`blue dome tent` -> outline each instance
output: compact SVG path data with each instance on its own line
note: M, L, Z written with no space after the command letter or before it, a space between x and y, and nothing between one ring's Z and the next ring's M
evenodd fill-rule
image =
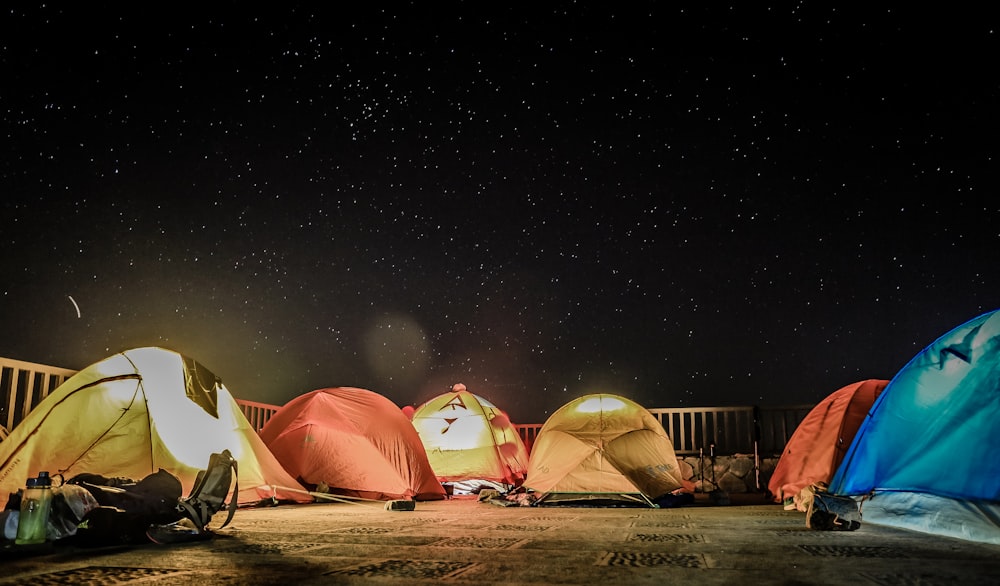
M862 508L864 521L982 542L1000 544L1000 419L1000 309L975 318L945 334L918 354L892 379L863 422L847 454L831 481L830 493L863 497Z

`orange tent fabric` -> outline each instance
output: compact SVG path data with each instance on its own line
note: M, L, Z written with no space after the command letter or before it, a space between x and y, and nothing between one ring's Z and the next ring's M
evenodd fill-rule
M486 399L468 391L460 382L451 390L429 400L418 407L413 413L412 422L418 433L434 472L440 482L486 480L519 487L527 473L528 452L516 429L505 412Z
M789 440L768 483L768 487L776 503L787 499L796 499L802 489L816 483L829 483L843 459L868 411L889 381L880 379L870 379L848 385L831 394L812 409L798 426Z
M312 489L326 485L330 493L375 500L435 500L445 498L444 489L435 477L417 433L400 408L387 398L370 390L346 387L315 390L293 399L274 413L261 431L261 438L282 465L304 485Z

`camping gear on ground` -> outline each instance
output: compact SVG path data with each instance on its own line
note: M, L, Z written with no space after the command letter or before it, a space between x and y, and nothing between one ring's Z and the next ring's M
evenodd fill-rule
M18 526L15 543L21 545L42 543L46 541L46 534L52 498L51 481L48 471L41 471L37 477L28 479L20 502Z
M540 495L535 505L564 504L610 506L655 506L654 500L683 488L682 478L672 443L662 426L650 412L630 399L612 394L590 394L571 401L552 414L542 427L535 441L524 486Z
M238 463L227 449L222 453L211 454L207 468L199 473L194 486L189 496L180 500L178 507L194 524L199 533L208 532L208 525L214 514L223 508L227 507L227 518L220 527L225 527L231 522L237 507L237 497L239 493L238 478ZM226 501L231 492L232 496L227 506Z
M169 524L153 524L148 527L145 533L150 540L160 544L207 539L211 537L213 531L208 527L214 515L223 508L227 508L227 516L218 529L226 527L233 519L237 506L237 498L239 494L238 477L238 463L226 449L221 453L211 454L207 468L198 474L194 487L188 497L179 499L176 509L184 515L185 519Z
M100 545L112 543L141 543L146 542L167 543L208 539L212 534L209 524L215 514L224 508L228 509L227 518L219 528L226 527L233 517L236 509L236 496L239 492L237 462L227 450L210 456L207 468L199 472L194 488L187 497L182 497L181 483L177 477L162 469L138 481L119 477L111 478L89 473L78 475L66 483L83 487L91 493L100 505L87 513L78 526L76 542L86 545Z
M859 503L851 498L830 494L824 484L815 484L803 490L810 493L806 505L806 526L812 529L830 531L854 531L860 527L862 517Z
M922 350L894 376L874 404L829 485L831 494L864 497L864 521L975 541L1000 544L1000 438L997 423L1000 419L1000 310L978 316L949 331Z
M811 409L796 428L786 445L768 483L768 488L775 502L783 502L787 510L796 509L803 512L807 510L807 503L799 498L803 489L817 483L829 484L868 412L889 381L880 379L869 379L847 385L832 393Z
M367 389L340 387L315 390L295 398L280 408L273 414L260 432L263 442L288 472L309 489L306 494L329 494L373 500L436 500L444 498L444 490L435 477L417 433L399 407L386 397Z
M78 525L89 511L100 505L87 490L79 486L63 483L50 488L51 495L49 511L46 520L44 538L40 541L35 540L34 544L56 541L74 535ZM11 541L16 541L20 518L20 511L25 491L10 494L4 509L0 514L0 525L3 529L2 537Z
M90 511L100 506L91 493L83 487L66 483L53 488L52 506L49 517L47 536L48 540L55 541L75 535L81 522Z
M149 347L124 351L91 365L71 377L42 400L0 445L0 495L16 491L25 478L43 468L67 478L96 470L109 477L143 478L161 468L178 477L185 493L189 493L210 455L227 449L239 463L240 504L249 505L274 498L308 503L313 499L296 492L275 487L302 488L267 449L222 381L200 363L168 349Z
M450 390L425 402L415 409L412 416L412 425L417 431L434 473L439 481L448 485L455 494L474 494L483 488L494 489L498 484L507 488L521 486L527 471L529 457L526 447L507 414L487 399L468 391L464 384L458 382Z

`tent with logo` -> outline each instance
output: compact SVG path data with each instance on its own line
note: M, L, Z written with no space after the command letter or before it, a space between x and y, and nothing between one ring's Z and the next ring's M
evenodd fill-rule
M450 390L427 401L415 409L412 416L412 424L418 433L431 465L439 481L446 483L484 481L510 486L519 486L523 481L528 465L527 450L516 429L505 412L486 399L468 391L464 384L458 383Z
M949 331L920 352L892 378L858 431L846 457L831 481L830 492L863 498L862 509L865 521L976 541L1000 544L1000 407L1000 312L994 311L979 316Z
M176 352L155 346L124 351L91 365L72 376L40 402L0 445L0 494L14 493L41 470L69 479L78 474L89 473L140 480L162 468L179 478L185 495L192 489L197 473L207 467L210 455L228 449L238 462L239 503L246 505L269 499L304 502L313 501L266 448L221 380L199 363Z
M802 489L818 483L828 484L842 461L857 431L875 400L881 393L889 381L880 379L869 379L847 385L829 395L814 407L810 411L797 427L785 447L768 483L769 490L777 502L792 500L797 508L805 512L805 503L798 501Z
M367 389L341 387L316 390L297 397L276 411L261 430L261 438L284 467L304 485L311 489L351 497L378 500L432 500L445 498L445 490L435 477L415 430L398 406L386 397Z
M524 486L539 495L536 504L627 504L653 506L654 501L683 487L682 477L672 443L662 426L650 412L630 399L612 394L590 394L571 401L553 413L543 425L535 441Z

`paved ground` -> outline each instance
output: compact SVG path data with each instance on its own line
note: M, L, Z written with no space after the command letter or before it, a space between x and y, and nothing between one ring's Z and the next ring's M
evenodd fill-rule
M788 512L755 496L717 507L701 500L690 506L668 509L503 507L470 499L417 503L415 511L387 511L379 504L327 503L238 510L233 523L207 542L82 549L63 545L30 556L11 553L9 545L0 561L0 584L146 584L153 585L196 584L496 584L514 585L549 584L744 584L945 585L1000 584L1000 547L865 524L855 532L823 532L806 528L803 513Z

